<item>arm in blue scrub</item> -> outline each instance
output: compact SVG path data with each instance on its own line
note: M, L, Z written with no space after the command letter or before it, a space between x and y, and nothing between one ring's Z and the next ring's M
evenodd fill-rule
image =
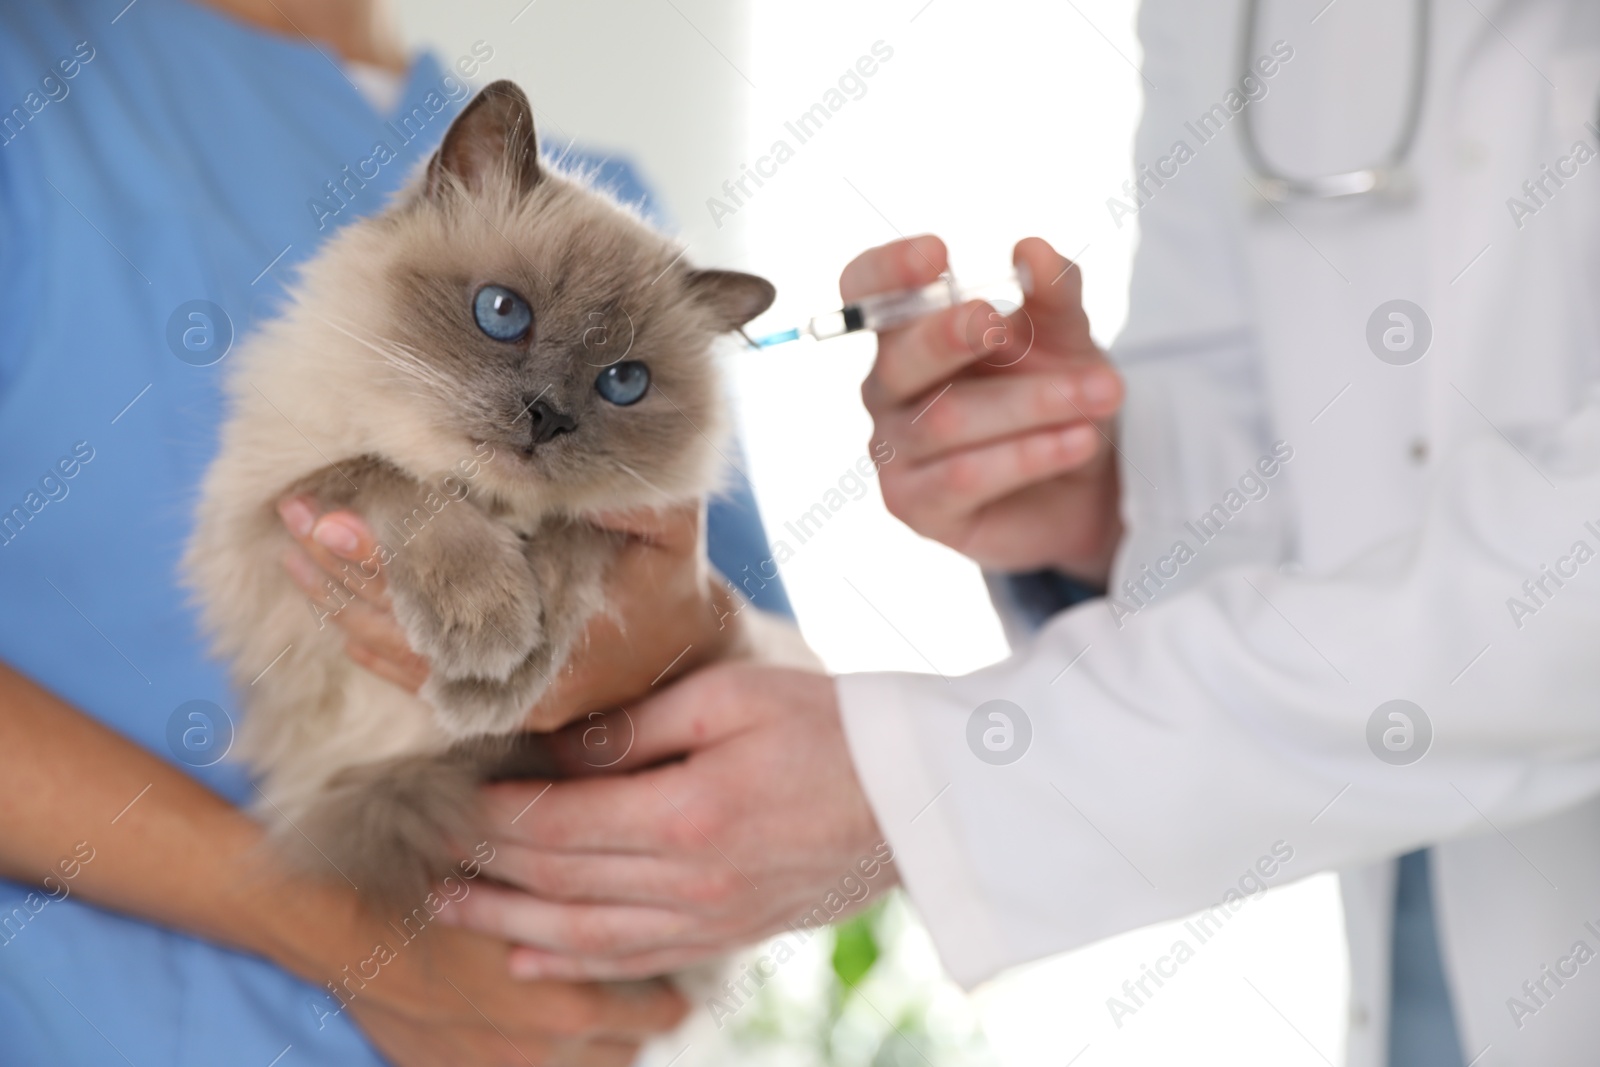
M273 968L255 957L271 958L308 976L337 974L341 957L361 959L375 935L352 897L317 882L264 874L258 861L263 835L260 825L204 785L0 663L0 875L17 880L19 894L0 907L0 1063L96 1064L114 1062L119 1052L140 1062L179 1062L172 1050L185 1043L179 1016L165 1015L166 998L154 988L186 971L198 977L203 956L266 975ZM360 1038L351 1032L329 1045L366 1063Z

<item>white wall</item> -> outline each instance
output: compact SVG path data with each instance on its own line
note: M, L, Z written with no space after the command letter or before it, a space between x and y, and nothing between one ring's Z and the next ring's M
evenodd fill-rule
M739 260L737 238L712 226L698 207L705 194L738 168L751 91L739 72L749 64L749 6L742 0L484 0L469 3L434 0L396 0L403 34L414 47L429 47L448 59L464 54L480 38L494 47L495 55L480 74L482 79L512 78L530 95L544 144L557 148L573 137L590 149L621 152L640 166L699 260L727 266Z

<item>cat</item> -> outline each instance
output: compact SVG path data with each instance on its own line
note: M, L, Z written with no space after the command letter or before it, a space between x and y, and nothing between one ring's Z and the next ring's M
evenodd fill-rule
M454 867L453 841L476 840L476 788L486 779L549 772L519 727L589 619L605 609L601 583L620 538L583 522L589 512L700 500L718 488L729 421L712 349L719 335L739 329L773 302L774 287L752 274L689 267L680 249L610 197L539 159L528 98L512 83L500 80L481 91L451 124L437 152L384 211L346 226L305 266L287 309L239 349L228 377L230 412L203 488L184 568L217 652L229 662L246 707L239 740L276 841L327 873L329 863L373 903L408 907ZM375 532L396 618L432 669L419 697L407 693L348 662L324 607L309 603L280 569L291 541L274 508L290 492L361 513ZM776 660L813 663L799 644L760 621Z

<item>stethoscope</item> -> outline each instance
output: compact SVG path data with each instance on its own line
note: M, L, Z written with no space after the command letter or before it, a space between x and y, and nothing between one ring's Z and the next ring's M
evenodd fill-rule
M1394 144L1383 160L1374 165L1353 171L1309 177L1292 177L1276 169L1263 155L1255 130L1250 107L1241 114L1241 148L1247 162L1256 175L1256 187L1268 201L1279 203L1308 200L1331 200L1408 189L1405 167L1420 124L1427 70L1430 0L1415 0L1415 42L1406 115ZM1241 34L1240 68L1248 73L1255 51L1261 0L1245 0Z

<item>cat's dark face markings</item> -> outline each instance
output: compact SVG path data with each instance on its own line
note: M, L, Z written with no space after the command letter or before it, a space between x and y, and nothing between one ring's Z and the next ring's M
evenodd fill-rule
M604 197L559 174L542 171L534 149L531 109L516 86L500 81L484 90L455 121L431 165L423 193L401 210L407 239L386 278L392 320L384 332L425 363L431 385L411 383L417 402L430 405L431 420L472 442L488 442L520 458L533 478L570 488L627 477L653 485L665 484L718 423L721 399L710 347L716 334L739 327L771 304L773 287L752 275L689 269L669 242Z

